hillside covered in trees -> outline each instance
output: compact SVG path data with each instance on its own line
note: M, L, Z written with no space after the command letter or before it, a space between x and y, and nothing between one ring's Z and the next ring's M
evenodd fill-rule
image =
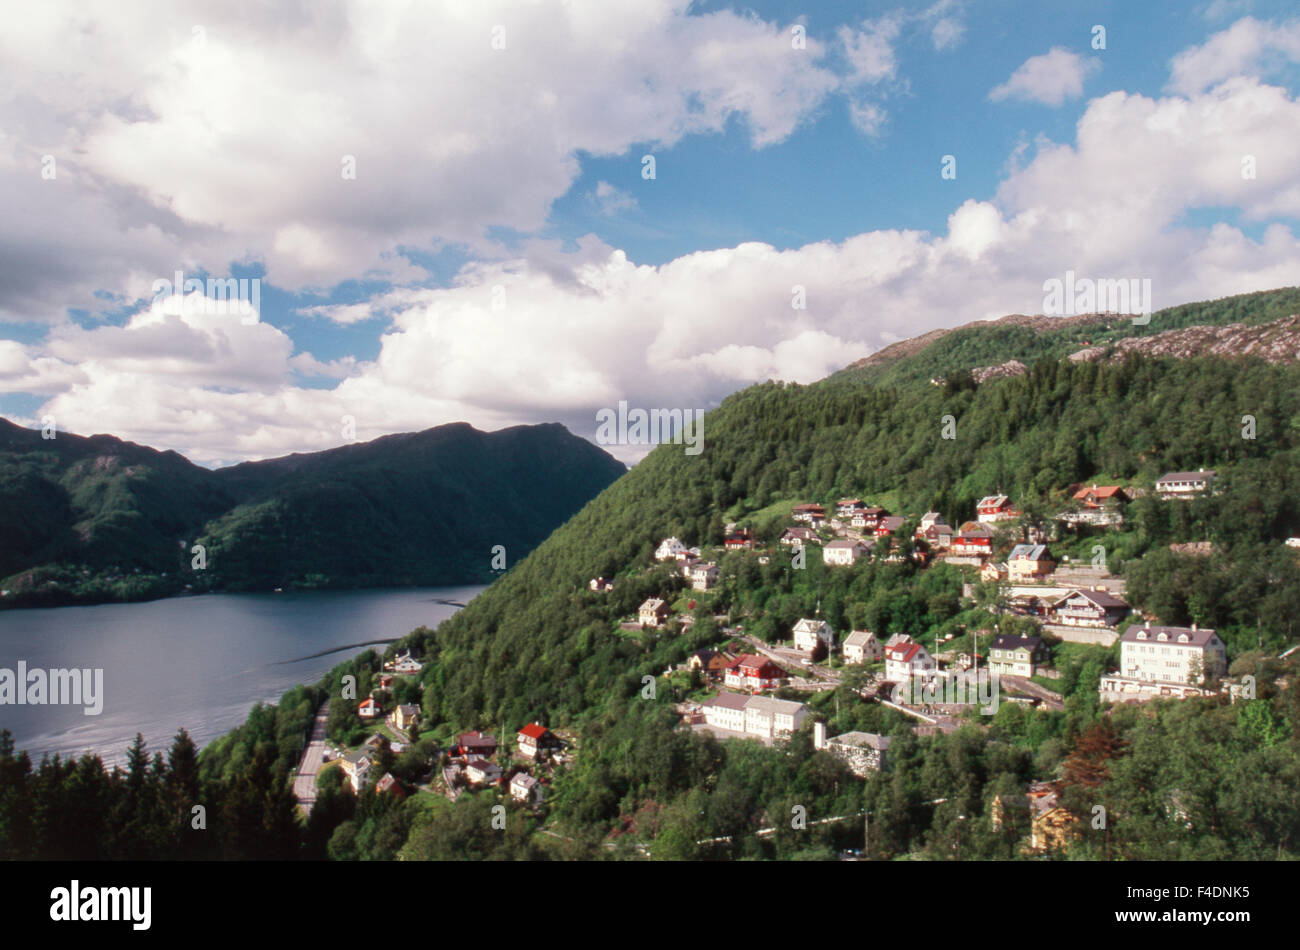
M270 590L274 588L392 586L488 582L493 576L492 547L503 545L508 561L526 553L626 469L616 459L557 424L522 426L485 434L461 423L339 448L210 470L194 465L175 452L162 452L102 435L85 438L61 432L50 440L0 419L0 587L8 591L0 607L152 598L187 590ZM204 546L197 570L195 545Z
M534 720L573 737L574 759L556 771L543 809L509 808L504 828L491 821L495 792L464 793L454 803L422 790L401 801L366 790L356 797L334 774L324 783L310 823L298 828L297 854L345 859L505 858L710 858L827 859L843 847L862 848L873 859L1006 859L1023 857L1024 817L997 811L1034 781L1060 781L1064 807L1082 821L1069 857L1105 859L1285 859L1300 855L1300 656L1277 657L1296 641L1292 623L1300 610L1300 562L1283 540L1300 534L1300 365L1220 356L1179 359L1132 354L1119 361L1070 361L1066 350L1029 360L1029 372L975 383L966 370L1007 359L996 326L966 330L960 357L919 351L872 380L843 374L810 386L767 383L736 393L704 419L704 452L688 457L677 444L658 447L436 631L420 628L387 652L410 649L424 667L383 699L421 707L420 734L412 748L383 766L405 781L423 780L462 730L485 729L507 740ZM808 724L783 746L715 737L681 727L676 702L698 692L698 682L664 674L698 648L717 646L739 627L765 641L782 640L800 617L823 616L841 636L849 628L908 633L929 647L967 648L976 631L1028 632L1034 621L994 612L996 594L957 564L919 564L907 539L888 560L885 546L849 567L828 567L815 555L800 567L775 543L795 504L858 496L905 517L904 539L922 512L939 511L954 525L971 518L977 499L1000 491L1014 498L1024 524L1052 525L1076 486L1095 482L1126 485L1133 493L1121 529L1053 535L1053 550L1087 559L1098 546L1127 583L1131 606L1160 623L1214 626L1227 645L1230 674L1255 676L1258 694L1233 704L1224 695L1113 708L1100 702L1097 683L1117 662L1117 647L1059 644L1054 659L1059 709L1004 703L991 717L972 712L952 734L916 735L912 719L862 696L863 674L846 667L837 688L798 695L833 735L856 729L890 736L889 767L862 780L813 742ZM200 758L211 773L237 781L246 762L277 775L263 800L271 829L284 779L268 767L301 740L308 716L296 696L283 723L263 710ZM751 527L771 556L736 550L719 556L719 585L705 595L685 590L680 574L653 559L654 547L669 534L702 546L719 545L729 522ZM1149 491L1162 472L1216 468L1216 491L1193 500L1163 503ZM1190 308L1210 323L1272 313L1294 298L1291 290ZM380 659L369 652L337 667L310 694L335 700L353 676L360 697L372 690ZM695 622L637 631L621 624L648 596L664 597ZM351 710L331 706L330 736L349 746L369 731ZM1209 541L1209 554L1187 554L1170 546ZM589 590L594 577L613 578L613 591ZM1110 818L1101 828L1089 823L1099 805ZM810 824L791 826L799 808Z

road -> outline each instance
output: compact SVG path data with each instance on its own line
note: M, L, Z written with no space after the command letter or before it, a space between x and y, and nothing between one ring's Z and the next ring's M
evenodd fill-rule
M1050 708L1058 710L1063 709L1063 701L1060 695L1024 677L1009 675L1004 675L1000 677L1001 682L1013 687L1017 690L1040 699Z
M298 767L294 781L294 791L300 805L306 812L310 811L316 799L316 779L324 760L325 742L329 703L328 699L322 706L315 719L311 735Z

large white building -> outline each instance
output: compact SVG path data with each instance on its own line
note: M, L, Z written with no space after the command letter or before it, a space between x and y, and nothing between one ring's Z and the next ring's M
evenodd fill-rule
M702 704L706 725L768 739L789 735L799 729L809 712L809 708L800 703L763 696L747 696L735 693L724 692Z
M1141 698L1162 695L1179 696L1200 695L1207 676L1222 674L1226 668L1226 647L1214 630L1191 627L1154 626L1147 623L1142 626L1131 626L1121 637L1121 660L1119 672L1103 677L1100 686L1102 697L1136 695Z

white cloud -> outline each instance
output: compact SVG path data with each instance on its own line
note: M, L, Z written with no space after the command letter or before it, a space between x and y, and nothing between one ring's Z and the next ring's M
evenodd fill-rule
M599 181L594 191L590 196L601 215L612 216L621 212L637 208L638 204L635 198L630 194L604 181Z
M1100 68L1097 60L1084 60L1077 54L1060 47L1054 47L1048 53L1030 58L1014 71L1010 78L990 91L989 99L996 102L1012 99L1035 102L1055 107L1063 104L1066 100L1080 97L1083 93L1083 82L1086 76Z
M580 172L576 155L621 156L636 142L668 147L689 134L721 131L734 116L746 123L755 148L783 141L839 85L816 39L795 51L784 26L726 10L688 16L688 0L646 0L624 10L591 3L343 2L287 15L273 5L240 12L214 0L141 3L109 10L53 0L12 19L0 39L0 80L24 93L0 102L0 184L7 196L0 246L8 266L0 277L0 317L57 322L66 306L103 307L92 294L109 290L129 303L155 277L181 267L222 275L232 262L263 261L267 281L285 290L328 288L348 279L418 281L427 275L395 249L462 242L481 247L491 226L535 232ZM56 158L57 179L41 180L41 156ZM506 49L492 49L492 28L505 25Z
M1195 94L1225 79L1245 75L1266 76L1282 62L1300 62L1300 21L1285 23L1262 22L1247 16L1226 30L1215 34L1205 43L1179 53L1171 62L1171 77L1167 87L1172 91L1184 94Z

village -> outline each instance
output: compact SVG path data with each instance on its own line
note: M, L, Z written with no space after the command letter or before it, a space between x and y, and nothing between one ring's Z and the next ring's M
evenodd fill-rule
M1063 708L1053 656L1063 643L1108 648L1119 642L1119 667L1100 678L1099 700L1114 703L1226 693L1235 702L1245 687L1226 678L1226 650L1215 630L1164 626L1132 609L1124 597L1124 580L1095 565L1057 562L1042 528L1025 520L1008 495L980 498L970 519L953 528L935 511L913 521L858 498L842 498L833 505L792 503L788 524L769 548L745 524L727 524L723 543L706 551L669 536L654 549L654 564L669 567L681 587L647 599L617 626L625 635L688 631L720 581L722 556L736 551L765 565L779 555L798 571L818 552L828 569L850 568L864 558L957 566L967 576L962 595L971 599L980 585L998 592L986 606L993 615L1018 619L1015 633L971 629L962 650L954 649L953 633L928 644L914 631L836 630L819 615L794 622L788 640L767 642L718 613L718 640L660 675L674 697L681 727L726 738L778 744L809 726L814 748L836 757L859 779L889 768L889 735L852 730L833 735L806 700L809 694L837 689L849 680L861 701L881 704L912 720L916 736L949 733L991 714L1003 702L1057 711ZM414 682L423 666L406 652L387 661L369 696L356 705L356 717L376 730L355 748L330 747L324 758L337 763L352 791L394 795L429 794L454 801L467 792L493 792L544 819L543 806L556 769L574 760L577 738L532 721L506 740L482 731L459 733L446 747L430 749L424 774L415 782L401 782L390 770L394 757L410 751L420 737L420 706L390 700L397 676ZM1038 853L1060 845L1071 818L1059 807L1059 782L1030 782L1021 800L998 802L998 809L1021 807L1031 816L1027 849ZM1100 531L1123 524L1123 506L1142 490L1112 485L1074 486L1071 506L1054 520ZM1213 490L1214 471L1170 472L1154 484L1156 494L1173 502ZM586 585L596 595L611 593L619 580L597 576Z
M719 583L721 555L743 551L765 565L781 553L797 571L820 551L822 563L831 568L851 567L863 558L902 559L902 539L910 539L907 556L921 565L949 562L969 573L963 594L972 596L976 585L995 585L998 595L988 607L993 613L1031 621L1037 632L971 631L969 648L955 653L943 642L926 644L909 631L836 630L821 617L804 617L794 624L788 641L763 642L719 614L720 642L691 654L685 663L663 673L675 690L689 693L677 706L684 728L771 744L789 738L811 720L814 747L836 756L859 778L888 767L889 736L852 731L833 736L797 693L838 688L848 671L861 671L859 695L911 717L916 735L951 732L982 717L975 685L1002 701L1057 710L1063 708L1052 657L1061 643L1119 647L1119 666L1102 676L1097 697L1105 703L1224 694L1234 701L1249 694L1249 684L1228 680L1225 644L1212 629L1163 625L1128 605L1123 579L1092 563L1057 562L1041 526L1025 522L1011 498L999 493L979 499L971 518L954 528L932 510L914 521L857 498L840 498L834 505L803 502L791 506L789 523L772 547L764 547L744 523L727 524L723 545L706 551L669 536L658 545L653 558L678 570L685 585L674 606L672 592L643 601L635 617L622 621L624 630L690 629L695 608ZM1123 525L1123 506L1145 491L1141 488L1094 484L1071 486L1071 505L1054 519L1068 530L1082 524L1095 531ZM999 802L999 808L1022 807L1031 815L1030 850L1040 852L1059 845L1070 818L1059 806L1059 782L1032 782L1019 802ZM1173 503L1213 491L1215 471L1165 473L1151 487L1157 497ZM972 687L966 702L942 702L963 679ZM589 590L608 594L616 580L603 577L590 580Z

